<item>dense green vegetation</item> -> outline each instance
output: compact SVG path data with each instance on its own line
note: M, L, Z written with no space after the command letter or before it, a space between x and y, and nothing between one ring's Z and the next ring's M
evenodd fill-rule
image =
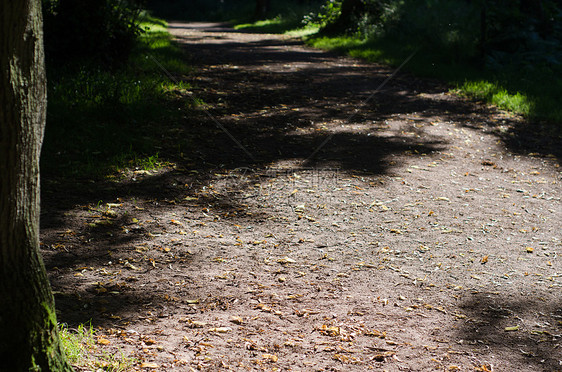
M414 51L419 50L405 68L420 76L439 78L449 82L460 93L549 124L542 127L553 135L562 133L562 109L559 98L562 93L562 10L555 1L528 2L523 0L510 2L506 1L430 0L423 1L407 0L329 0L303 17L305 34L314 34L307 37L307 43L315 47L336 51L376 62L398 65ZM271 32L295 32L296 24L287 12L272 12L269 20L237 26L249 30Z

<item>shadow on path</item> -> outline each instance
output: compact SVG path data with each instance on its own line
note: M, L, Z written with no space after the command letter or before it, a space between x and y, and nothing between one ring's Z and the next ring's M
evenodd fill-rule
M464 126L490 130L496 123L486 121L492 111L445 93L448 87L400 73L380 91L375 90L392 71L386 67L366 64L329 53L305 48L298 41L276 37L234 32L224 25L170 23L170 29L187 52L196 70L193 76L181 77L194 85L193 96L202 101L196 109L186 109L182 120L175 123L162 123L161 158L176 164L154 172L127 174L120 180L91 183L87 180L62 181L46 180L44 192L43 237L46 260L54 287L67 289L56 298L64 321L80 323L94 317L101 324L139 312L146 304L158 303L165 315L166 291L134 288L139 275L149 273L159 264L161 277L179 275L175 270L189 271L191 263L201 257L183 250L174 256L163 250L146 252L143 243L158 230L162 235L171 230L169 214L178 206L199 215L212 206L233 223L243 220L269 217L245 214L245 202L212 192L212 185L220 174L225 177L242 167L257 172L270 168L328 168L351 174L390 175L405 162L404 154L426 154L428 159L449 148L449 138L426 131L435 122L454 122ZM85 285L73 283L90 272L106 274L108 281ZM138 208L130 208L113 216L107 203L119 204L123 200L138 202ZM130 275L119 281L111 281L121 272L114 267L116 262L122 270L130 270ZM185 293L186 297L204 297L204 287L200 286L197 293ZM187 93L178 99L188 106L193 98ZM168 215L167 225L158 221L160 215ZM67 241L67 247L57 247L63 239ZM68 277L68 270L74 270L76 278ZM146 224L140 225L138 215L142 215ZM506 117L503 124L509 126L512 119ZM254 186L249 181L242 193ZM542 151L526 146L525 151ZM184 302L177 310L190 307ZM235 143L229 135L234 137L244 149ZM225 127L219 129L215 120ZM77 206L82 206L80 210L71 212ZM527 145L532 141L518 141Z

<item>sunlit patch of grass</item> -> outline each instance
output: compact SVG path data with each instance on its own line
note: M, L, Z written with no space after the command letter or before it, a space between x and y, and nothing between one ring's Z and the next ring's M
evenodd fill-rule
M518 92L509 92L499 84L490 82L485 80L480 80L478 81L467 81L458 87L461 92L471 97L489 102L501 108L526 115L530 114L533 107L532 101L525 95Z
M308 44L314 47L321 49L337 51L342 52L348 52L354 48L358 48L365 45L365 40L360 40L360 39L347 36L340 36L336 37L317 37L308 39Z
M115 372L127 371L131 369L134 365L138 364L138 360L126 356L122 353L115 353L104 350L98 342L94 329L91 325L86 325L80 324L77 329L70 329L65 325L61 325L59 333L63 350L67 357L70 364L74 367L95 370L99 370Z
M297 38L303 38L316 34L319 30L319 26L310 24L312 25L307 25L303 27L290 30L285 32L285 35Z
M551 130L555 133L562 133L562 125L556 124L562 122L562 108L559 103L562 92L562 80L558 78L559 74L551 71L538 71L531 69L523 71L507 68L497 72L478 69L467 62L452 61L447 51L431 50L421 48L417 53L403 68L419 76L436 78L446 81L457 88L458 92L472 98L478 99L529 118L549 121ZM319 49L329 50L374 62L396 66L400 64L416 49L416 45L409 45L404 42L397 42L390 39L363 39L351 36L323 36L313 35L304 39L308 44Z
M302 20L298 19L287 19L279 16L275 18L251 23L246 23L238 24L234 26L235 29L249 32L261 33L282 34L296 38L305 37L317 33L320 27L316 25L309 25L303 26Z
M271 6L269 18L262 20L248 22L249 18L236 20L232 21L235 29L248 32L278 34L284 34L293 37L301 37L313 34L318 31L319 26L311 24L305 25L304 21L307 16L318 11L323 2L319 1L302 2L289 0L284 2L272 3Z
M287 29L287 27L292 27L287 25L287 21L280 17L276 17L271 19L257 21L253 23L246 23L233 26L237 30L242 30L258 32L263 33L284 33Z

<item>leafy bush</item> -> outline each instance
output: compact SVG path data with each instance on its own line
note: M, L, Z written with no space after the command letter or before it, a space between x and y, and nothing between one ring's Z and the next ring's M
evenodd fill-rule
M321 6L320 11L310 13L304 16L303 23L306 24L310 24L319 26L320 28L324 28L328 25L332 24L341 16L341 10L342 0L329 0Z

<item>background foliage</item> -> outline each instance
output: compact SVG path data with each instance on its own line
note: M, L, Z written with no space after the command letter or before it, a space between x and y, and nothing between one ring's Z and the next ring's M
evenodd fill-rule
M308 40L312 45L347 53L377 62L398 64L414 50L421 50L406 68L419 75L444 79L457 86L460 92L522 114L534 119L549 121L548 134L562 133L562 109L559 104L562 88L562 10L559 2L552 0L448 0L327 0L318 12L309 14L304 21L320 28L320 33Z
M43 11L46 58L50 65L61 63L69 63L78 60L111 65L122 63L126 60L132 49L135 39L142 31L139 27L139 16L141 12L142 0L84 0L80 1L68 0L43 0Z

